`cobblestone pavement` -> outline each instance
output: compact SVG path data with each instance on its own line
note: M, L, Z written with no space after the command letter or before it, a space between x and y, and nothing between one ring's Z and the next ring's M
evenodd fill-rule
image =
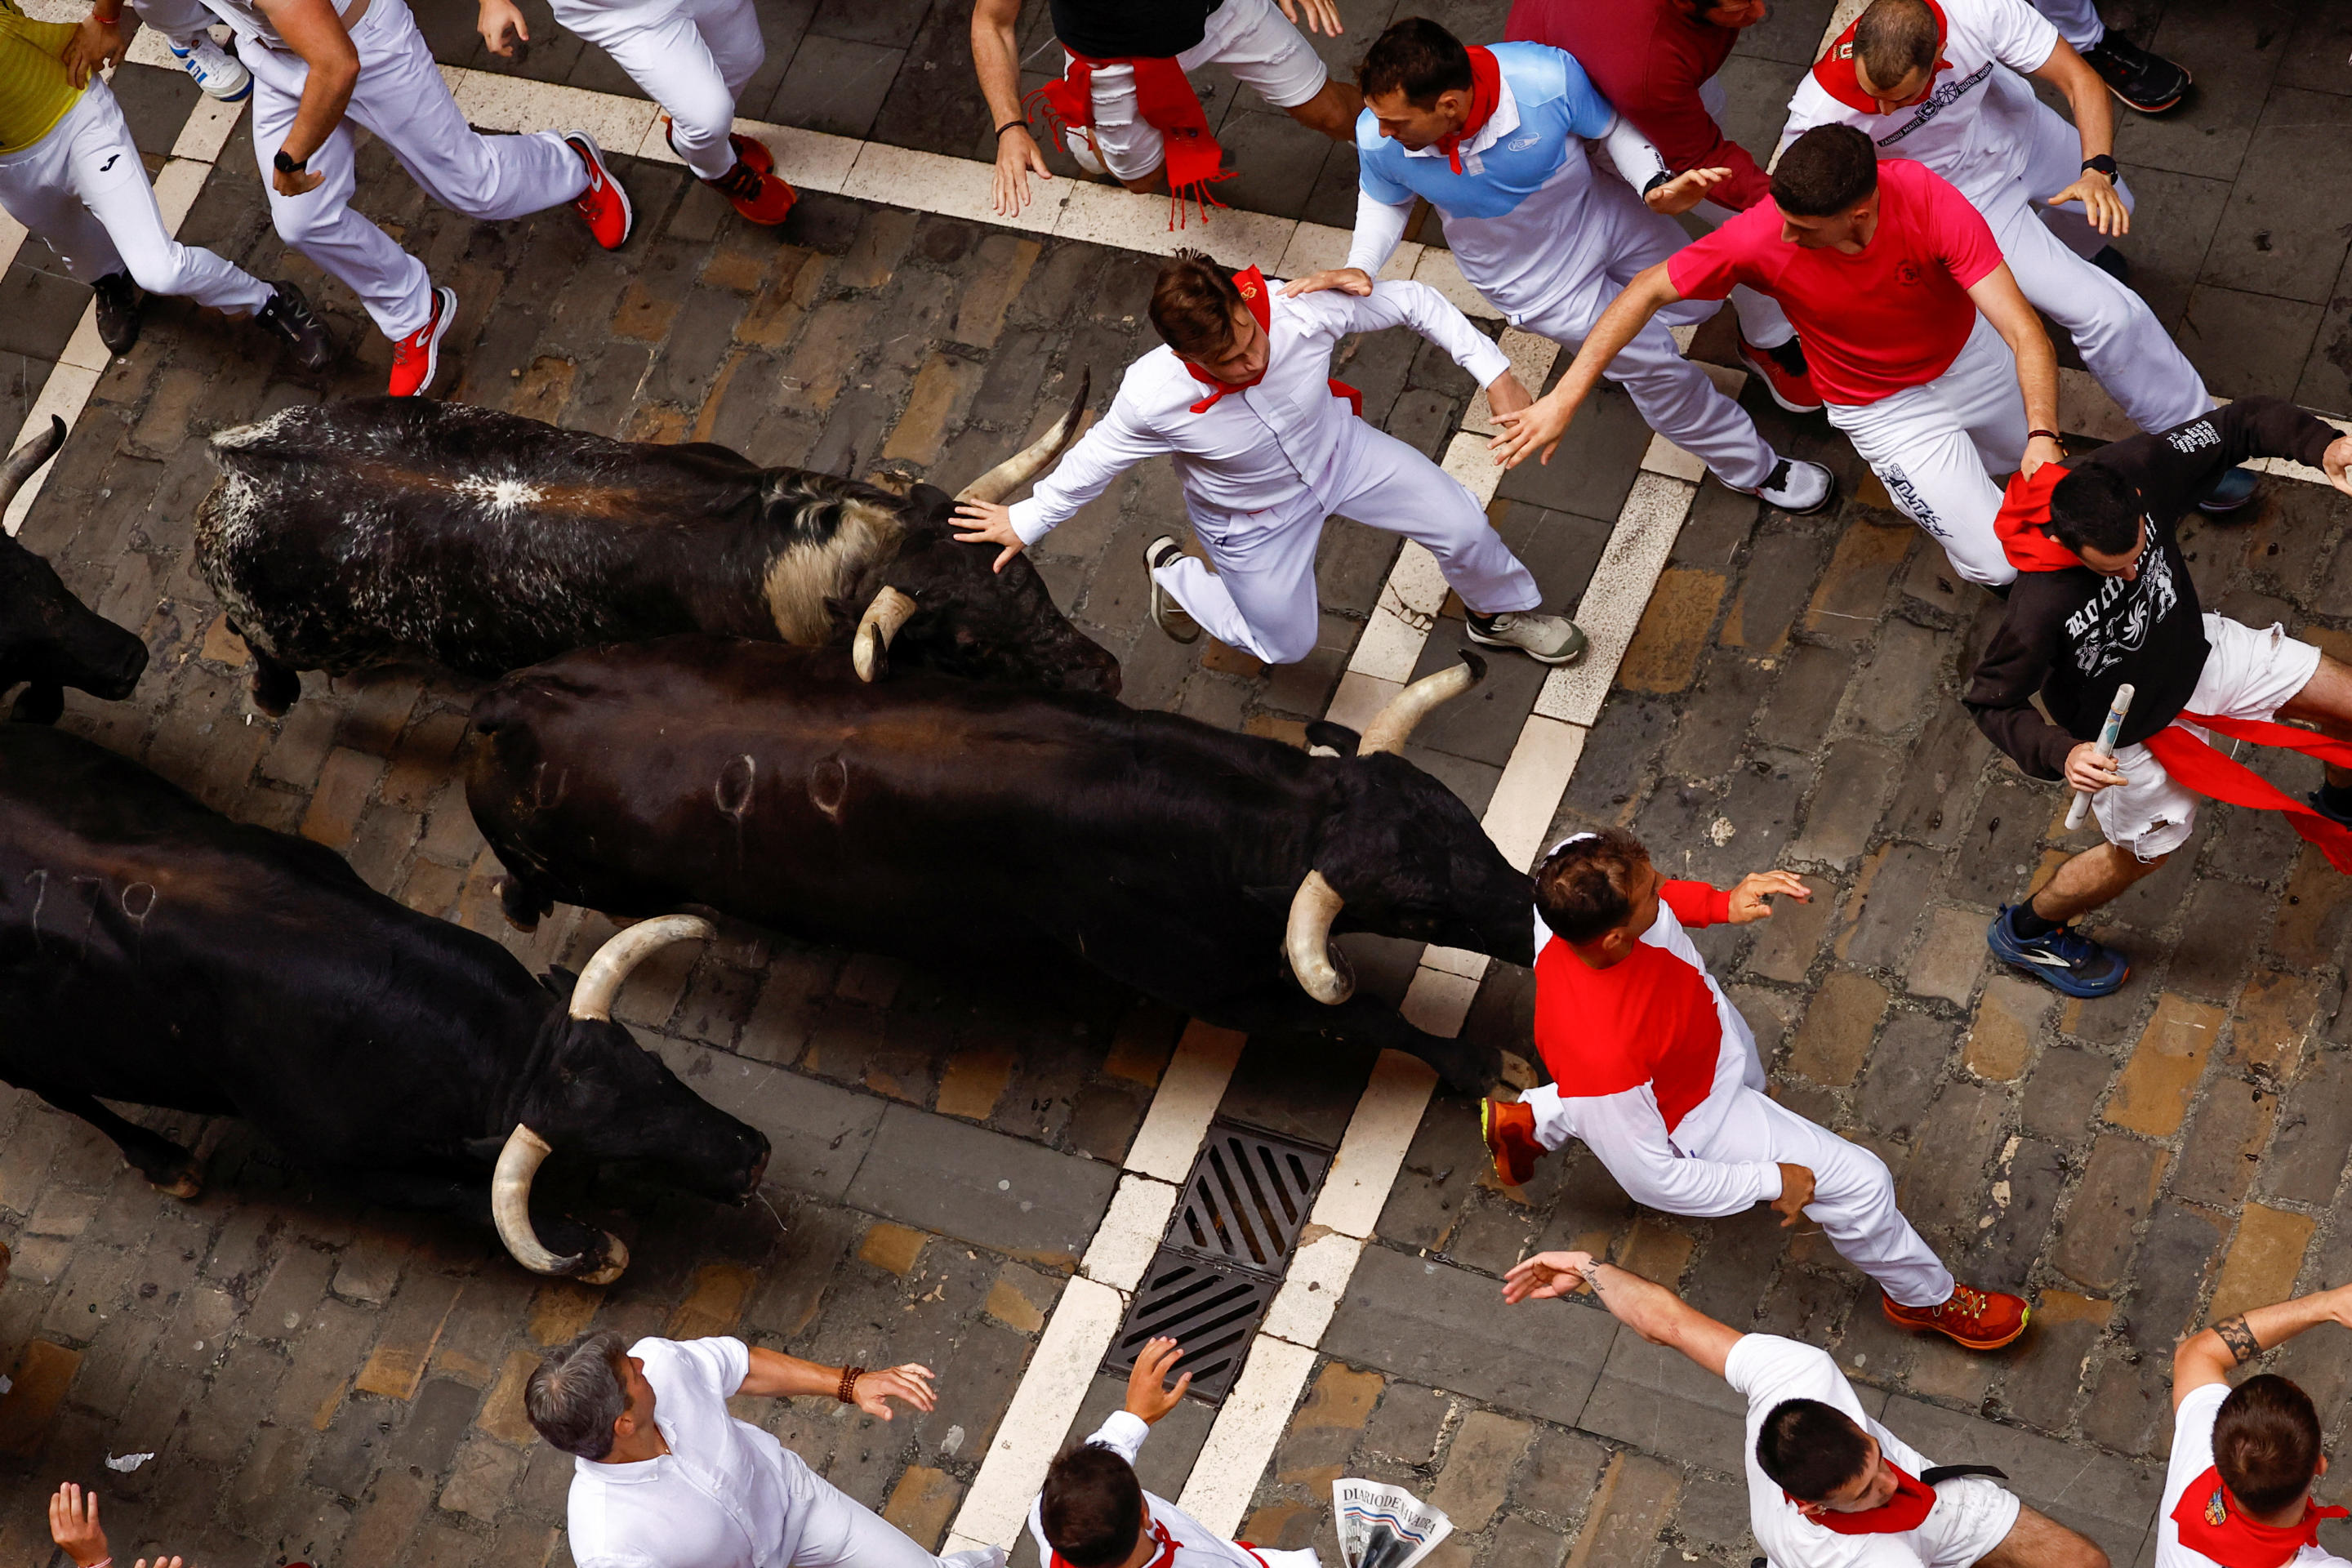
M1556 1160L1523 1192L1491 1187L1465 1101L1433 1100L1251 1510L1252 1540L1328 1547L1328 1481L1341 1472L1411 1479L1458 1521L1439 1568L1747 1561L1735 1419L1721 1394L1577 1303L1496 1311L1494 1276L1530 1245L1603 1246L1732 1321L1829 1343L1898 1427L1941 1458L2001 1461L2030 1498L2140 1562L2165 1438L2162 1379L2173 1334L2212 1313L2352 1274L2334 1202L2352 1133L2340 1025L2346 885L2267 818L2212 811L2193 845L2114 910L2137 977L2109 1002L2074 1007L1988 970L1982 924L2062 850L2061 796L1993 761L1953 699L1992 609L1889 510L1842 440L1760 407L1776 443L1838 468L1849 499L1834 515L1795 520L1703 486L1569 787L1559 825L1626 822L1676 871L1720 879L1775 863L1805 872L1821 896L1763 927L1704 934L1790 1103L1873 1144L1897 1171L1906 1206L1968 1276L2034 1292L2042 1326L2005 1356L1975 1360L1887 1332L1851 1269L1759 1215L1702 1223L1637 1215L1590 1161ZM924 1359L941 1372L942 1408L886 1426L824 1404L748 1408L834 1479L929 1542L942 1538L1107 1204L1185 1021L1078 977L1048 991L991 989L739 929L642 971L619 1012L705 1093L768 1130L778 1152L761 1202L735 1212L605 1178L577 1200L611 1215L638 1261L607 1291L530 1279L476 1229L359 1207L290 1170L242 1126L205 1127L210 1190L194 1205L157 1197L82 1123L0 1090L0 1237L17 1251L0 1309L0 1554L42 1562L41 1494L68 1477L107 1489L119 1548L166 1544L202 1561L560 1565L565 1463L530 1438L518 1397L531 1354L589 1324L685 1335L726 1331L827 1361ZM618 256L597 251L569 214L478 226L435 210L370 146L362 200L461 292L453 395L608 432L726 442L761 459L961 483L1024 441L1091 367L1098 401L1146 339L1147 258L813 195L781 236L746 228L675 168L624 162L645 231ZM506 932L451 770L468 691L400 676L309 688L282 724L247 719L242 663L188 558L187 519L211 479L199 435L291 403L377 387L381 342L320 384L290 380L234 325L159 300L142 344L102 379L23 531L89 603L144 634L155 660L131 703L72 702L67 721L239 816L320 839L409 904L501 936L533 963L574 962L610 928L569 910L528 940ZM1144 629L1140 544L1181 510L1164 466L1135 475L1057 534L1041 563L1063 605L1126 663L1128 700L1293 740L1327 705L1396 552L1385 535L1336 522L1324 547L1325 647L1276 672L1213 644L1181 649ZM2272 479L2256 518L2189 541L2208 603L2336 645L2352 641L2352 507L2327 490ZM1561 461L1506 479L1493 513L1557 602L1574 604L1602 554L1649 438L1613 392L1580 417ZM1373 1066L1362 1052L1256 1040L1223 1096L1224 1115L1335 1146ZM1440 355L1398 334L1344 350L1370 418L1434 453L1458 425L1473 389ZM1412 756L1483 808L1539 683L1502 660L1486 688L1424 726ZM240 130L182 232L268 275L298 277L351 334L357 310L271 235ZM117 82L147 151L168 146L194 96L169 74L127 66ZM1174 1495L1210 1431L1210 1411L1188 1405L1146 1449L1146 1483ZM1497 965L1466 1026L1508 1046L1524 1042L1530 977ZM2347 1384L2334 1345L2315 1336L2281 1355L2341 1436ZM1401 994L1414 954L1361 943L1366 983ZM57 305L18 301L10 330L46 331ZM1431 666L1461 640L1449 615L1428 639ZM152 1450L154 1460L118 1479L102 1458ZM1077 1431L1115 1396L1098 1378Z

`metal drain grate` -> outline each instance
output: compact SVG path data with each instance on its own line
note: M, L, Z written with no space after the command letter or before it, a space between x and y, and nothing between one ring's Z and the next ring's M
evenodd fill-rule
M1168 1247L1156 1254L1105 1361L1104 1369L1123 1377L1132 1367L1147 1341L1161 1334L1176 1339L1184 1351L1176 1371L1192 1374L1191 1395L1215 1405L1228 1393L1246 1354L1256 1326L1281 1283L1277 1276L1221 1265Z
M1197 1158L1166 1239L1169 1245L1257 1269L1279 1274L1310 1210L1313 1197L1330 1163L1330 1153L1230 1123L1217 1122Z

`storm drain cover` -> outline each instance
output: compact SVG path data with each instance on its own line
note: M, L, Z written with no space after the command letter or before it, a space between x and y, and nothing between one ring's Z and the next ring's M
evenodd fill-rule
M1162 1334L1176 1339L1185 1352L1178 1369L1192 1373L1192 1396L1215 1405L1228 1394L1258 1325L1280 1285L1286 1264L1333 1156L1329 1152L1226 1121L1214 1121L1190 1173L1166 1235L1141 1282L1103 1366L1109 1373L1127 1374L1148 1340Z

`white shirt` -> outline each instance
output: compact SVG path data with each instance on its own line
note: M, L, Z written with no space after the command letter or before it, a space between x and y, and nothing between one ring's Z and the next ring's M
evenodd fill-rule
M626 1352L640 1359L655 1394L655 1424L671 1452L645 1461L613 1465L576 1458L568 1506L569 1545L578 1568L782 1568L791 1561L798 1532L790 1504L810 1472L774 1436L730 1416L725 1401L740 1389L750 1369L748 1347L740 1339L723 1337L681 1342L646 1337Z
M1176 1548L1170 1561L1154 1563L1150 1568L1265 1568L1259 1559L1231 1542L1217 1536L1172 1503L1146 1490L1143 1499L1153 1523L1167 1531ZM1133 1465L1150 1427L1139 1417L1122 1410L1112 1413L1087 1440L1087 1445L1106 1447ZM1032 1503L1029 1524L1041 1563L1051 1564L1054 1552L1042 1529L1041 1500Z
M1163 344L1129 366L1109 410L1011 512L1013 526L1024 542L1033 543L1096 498L1128 468L1159 455L1171 455L1193 519L1211 521L1312 501L1325 512L1347 487L1347 476L1335 470L1354 413L1328 387L1332 350L1342 336L1404 324L1437 344L1483 387L1511 368L1509 359L1434 289L1412 282L1380 282L1365 299L1331 289L1287 300L1269 279L1269 366L1258 385L1226 394L1203 414L1190 411L1215 390L1191 376L1185 363Z
M1853 125L1871 136L1885 155L1916 160L1954 185L1982 211L2024 176L2034 141L2033 121L2046 110L2023 77L2045 65L2061 38L2057 29L2024 0L1942 0L1948 31L1941 55L1951 66L1937 72L1926 100L1886 114L1864 112L1834 99L1811 72L1800 81L1780 143L1782 149L1805 131L1826 122ZM2038 190L2035 198L2055 194Z
M2195 1389L2183 1397L2176 1415L2172 1445L2158 1515L2155 1568L2214 1568L2213 1560L2183 1545L2173 1513L2188 1486L2214 1464L2211 1434L2221 1407L2231 1392L2230 1384L2218 1383ZM2352 1568L2350 1564L2315 1543L2300 1548L2289 1563L2298 1568Z

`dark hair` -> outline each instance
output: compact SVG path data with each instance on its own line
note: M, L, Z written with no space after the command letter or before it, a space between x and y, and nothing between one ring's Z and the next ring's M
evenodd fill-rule
M1856 64L1865 68L1872 83L1883 89L1893 89L1916 70L1932 70L1938 54L1939 31L1934 13L1922 0L1874 0L1856 21L1853 47Z
M1430 108L1442 92L1472 89L1473 79L1468 48L1443 26L1426 18L1414 16L1394 22L1373 43L1358 68L1358 84L1366 100L1402 89L1408 102L1418 108Z
M1067 1448L1053 1461L1044 1485L1040 1504L1040 1523L1053 1551L1075 1568L1107 1568L1122 1561L1133 1551L1143 1527L1143 1492L1130 1465L1116 1452L1105 1447L1088 1444Z
M1167 343L1181 353L1212 356L1227 348L1234 337L1233 313L1245 304L1229 272L1201 251L1181 248L1161 268L1148 310L1153 326Z
M1861 1475L1868 1457L1867 1439L1860 1426L1833 1407L1812 1399L1794 1398L1781 1402L1769 1413L1758 1435L1757 1458L1766 1475L1791 1497L1804 1502L1821 1503Z
M602 1461L614 1446L615 1422L626 1410L626 1396L620 1364L626 1342L612 1330L583 1333L568 1345L551 1351L527 1378L523 1399L527 1418L543 1438L559 1450L593 1461Z
M1807 216L1824 216L1841 214L1870 195L1877 186L1876 150L1868 135L1853 126L1838 123L1816 126L1801 134L1783 152L1769 179L1771 198L1785 213Z
M1548 926L1568 942L1580 943L1593 940L1625 921L1633 911L1632 887L1640 869L1650 862L1647 851L1629 832L1614 827L1566 843L1545 858L1535 873L1537 910Z
M2114 468L2091 461L2068 472L2051 491L2049 534L2078 556L2085 547L2116 557L2129 552L2137 542L2144 500L2136 485Z
M2225 1486L2245 1508L2258 1514L2272 1514L2290 1507L2305 1495L2313 1480L2321 1454L2321 1428L2312 1399L2297 1385L2282 1376L2264 1373L2250 1378L2229 1394L2221 1406L2211 1435L2215 1465Z

